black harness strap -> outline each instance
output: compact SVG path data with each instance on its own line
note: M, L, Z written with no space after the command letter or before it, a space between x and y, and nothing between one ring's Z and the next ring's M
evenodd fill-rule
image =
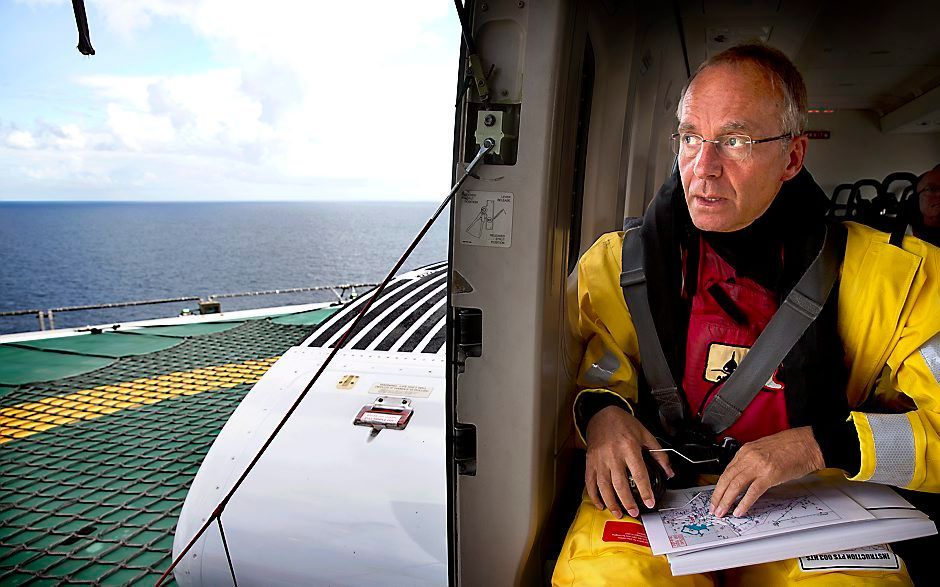
M620 281L625 301L630 312L638 338L642 371L651 389L651 393L657 404L662 425L668 435L675 435L677 425L686 420L685 402L673 378L654 324L647 294L646 277L643 262L643 245L638 228L627 231L624 236L622 252L622 270Z
M705 430L718 435L735 423L747 406L760 391L812 322L818 317L839 273L847 236L845 228L838 223L826 229L819 253L770 321L751 349L703 412L702 423ZM685 419L685 404L666 361L650 310L643 261L643 246L638 229L625 232L623 243L621 285L638 337L642 371L651 389L666 431L671 435Z

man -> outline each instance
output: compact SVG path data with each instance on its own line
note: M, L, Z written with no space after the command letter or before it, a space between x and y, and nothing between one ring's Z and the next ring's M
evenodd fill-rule
M737 46L708 60L695 72L680 101L678 131L673 138L679 169L658 193L637 230L642 240L650 310L666 361L682 392L687 415L682 428L696 429L707 406L819 251L826 234L826 197L802 166L808 143L805 133L806 90L799 72L781 52L760 44ZM847 242L840 276L823 309L727 433L743 445L719 477L710 505L715 516L743 515L766 489L824 468L841 468L851 480L869 480L924 491L940 492L940 461L926 456L940 444L940 251L914 238L900 244L888 243L889 235L855 224L828 228L831 236L842 230ZM585 496L563 546L553 577L554 585L637 584L713 585L717 575L672 577L665 557L654 557L641 540L605 541L602 533L608 521L638 522L639 508L627 484L631 475L647 508L655 505L641 449L660 449L655 415L640 367L640 342L620 284L622 232L602 236L578 263L578 333L586 345L574 408L576 425L587 446ZM727 584L818 584L911 583L905 569L803 574L795 560L727 570L720 580ZM667 476L674 475L668 458L661 452L652 454Z
M936 246L940 246L940 164L925 173L919 178L915 190L919 212L915 217L912 227L914 235Z

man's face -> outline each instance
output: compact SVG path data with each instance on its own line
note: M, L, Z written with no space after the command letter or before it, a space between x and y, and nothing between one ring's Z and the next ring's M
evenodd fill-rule
M680 173L691 218L696 227L703 231L728 232L739 230L751 224L767 210L778 192L782 183L796 175L801 168L806 146L806 137L751 145L751 156L739 161L722 158L713 143L704 143L698 153L691 157L679 155ZM681 111L678 132L696 133L709 140L730 133L749 135L754 140L778 136L786 132L781 126L781 100L767 76L753 64L716 65L702 71L687 90Z
M920 181L917 186L917 192L919 195L919 207L926 226L934 228L940 228L940 170L934 170L926 174Z

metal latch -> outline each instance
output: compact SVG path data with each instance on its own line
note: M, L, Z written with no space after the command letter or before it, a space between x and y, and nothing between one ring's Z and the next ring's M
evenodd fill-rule
M363 407L354 420L353 425L373 428L370 438L375 436L383 429L404 430L413 415L412 403L411 399L386 396L379 396L372 404Z

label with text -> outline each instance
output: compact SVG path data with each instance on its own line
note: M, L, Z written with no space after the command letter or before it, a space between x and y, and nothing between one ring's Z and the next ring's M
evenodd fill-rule
M882 544L854 549L800 557L799 562L801 570L809 572L818 571L835 571L864 569L875 570L895 570L900 568L898 557L893 553L888 545Z
M612 521L606 521L604 528L602 541L607 542L626 542L642 546L649 546L648 537L642 524L634 522Z

